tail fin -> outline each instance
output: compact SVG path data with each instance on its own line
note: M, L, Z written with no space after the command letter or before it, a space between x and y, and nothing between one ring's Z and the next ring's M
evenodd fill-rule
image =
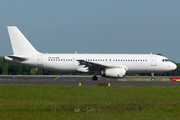
M14 55L18 55L26 53L39 53L31 44L26 38L20 31L16 26L8 26L8 28L7 26L10 38L13 51Z

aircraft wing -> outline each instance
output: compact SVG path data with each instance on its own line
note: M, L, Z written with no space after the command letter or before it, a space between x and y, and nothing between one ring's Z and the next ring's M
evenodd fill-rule
M100 70L104 68L107 68L109 66L101 64L93 62L81 60L77 60L80 64L78 65L86 65L83 67L88 67L88 68L90 71L95 70Z
M126 66L122 65L112 65L102 64L94 62L81 60L77 60L79 63L79 65L84 65L84 67L88 67L89 72L90 71L92 71L99 70L97 71L107 68L126 68L127 71L128 68Z

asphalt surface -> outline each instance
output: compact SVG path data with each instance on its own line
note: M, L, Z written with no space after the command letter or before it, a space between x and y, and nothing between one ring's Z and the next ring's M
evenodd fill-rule
M138 86L149 85L166 85L164 86L173 85L180 85L180 81L125 81L117 79L110 78L106 78L98 77L100 78L96 81L92 81L91 78L93 76L72 76L64 75L60 76L56 75L19 75L0 75L0 84L24 84L28 85L35 84L52 85L76 85L78 86L80 82L81 84L81 86L92 86L105 85L109 83L110 83L110 86L133 86L140 85Z

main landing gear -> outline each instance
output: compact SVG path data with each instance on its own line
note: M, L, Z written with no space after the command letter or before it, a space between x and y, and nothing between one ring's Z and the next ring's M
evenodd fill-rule
M151 73L151 81L155 81L154 73Z
M95 74L92 78L93 81L97 81L98 79L98 78Z

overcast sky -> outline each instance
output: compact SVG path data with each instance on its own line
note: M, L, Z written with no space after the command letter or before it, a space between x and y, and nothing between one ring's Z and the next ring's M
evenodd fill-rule
M7 26L17 26L20 30L37 50L44 53L75 53L73 52L82 53L100 53L139 54L150 54L151 51L154 54L160 53L174 61L180 63L180 6L180 0L88 0L90 1L84 0L38 0L2 0L0 3L0 56L10 55L13 54L7 30Z

